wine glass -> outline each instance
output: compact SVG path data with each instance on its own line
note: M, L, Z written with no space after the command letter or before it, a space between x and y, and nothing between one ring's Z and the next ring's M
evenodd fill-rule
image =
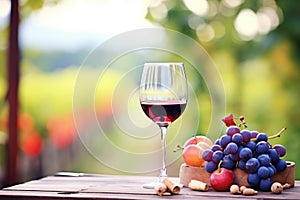
M159 126L161 135L162 161L162 166L159 177L157 181L152 183L143 185L144 188L154 188L157 182L161 182L167 177L166 160L166 139L167 127L180 116L183 112L186 106L187 102L187 84L185 72L183 63L177 63L145 63L142 74L140 86L140 93L139 95L141 107L146 115Z

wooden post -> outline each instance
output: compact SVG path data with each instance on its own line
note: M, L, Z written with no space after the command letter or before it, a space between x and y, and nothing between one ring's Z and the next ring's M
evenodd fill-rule
M18 120L18 93L19 73L19 69L20 57L18 37L19 25L19 4L18 0L11 0L10 26L9 29L9 38L7 71L8 73L8 90L9 118L8 127L9 137L7 145L6 161L6 172L7 170L6 176L5 185L11 185L17 183L18 179L17 166L18 140L18 126L17 128Z

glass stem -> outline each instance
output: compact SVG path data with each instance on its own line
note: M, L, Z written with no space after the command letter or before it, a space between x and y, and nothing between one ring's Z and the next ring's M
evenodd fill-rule
M161 133L161 140L162 156L162 166L159 178L159 181L162 181L166 176L167 178L166 162L166 139L167 127L160 126L162 127L160 127Z

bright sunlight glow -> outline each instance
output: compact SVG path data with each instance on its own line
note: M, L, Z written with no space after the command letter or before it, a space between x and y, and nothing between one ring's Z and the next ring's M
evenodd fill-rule
M1 0L0 3L1 1L0 12L0 18L2 18L7 17L10 11L11 4L9 0Z
M191 11L195 14L200 16L204 16L208 12L209 8L209 4L208 4L207 0L184 0L184 3L190 11Z
M257 16L255 12L253 10L249 9L243 9L238 15L235 21L235 25L234 23L235 28L242 38L246 40L250 40L254 38L256 35L258 31L259 26Z
M29 18L24 21L21 27L21 31L22 36L21 40L24 45L47 49L55 48L76 49L86 46L95 46L104 40L123 32L139 28L144 28L153 26L144 18L147 12L147 5L145 1L135 0L125 0L121 1L117 0L107 0L103 1L93 0L65 0L60 2L56 5L46 6L39 10L31 14Z
M256 14L252 9L243 9L238 15L235 21L234 25L236 30L240 35L242 39L246 40L250 40L252 39L259 34L263 35L268 33L278 26L280 22L280 20L275 8L269 7L263 7L258 10Z

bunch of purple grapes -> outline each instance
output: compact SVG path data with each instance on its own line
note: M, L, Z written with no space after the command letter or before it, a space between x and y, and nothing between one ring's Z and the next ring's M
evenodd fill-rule
M207 161L205 167L206 171L210 173L217 169L220 163L220 167L232 170L238 168L245 170L249 173L248 178L248 182L251 187L265 191L269 191L272 184L271 178L276 172L280 172L285 170L287 166L286 161L282 158L286 153L285 147L281 145L274 145L272 148L268 141L268 136L264 133L260 133L256 131L241 130L236 126L229 126L226 131L226 135L224 135L215 142L211 149L205 150L202 155L203 159Z

